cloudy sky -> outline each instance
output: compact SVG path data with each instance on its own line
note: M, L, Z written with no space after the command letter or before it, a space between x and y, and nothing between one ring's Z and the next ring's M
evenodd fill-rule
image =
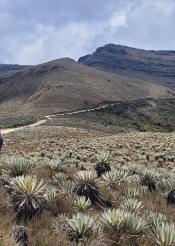
M175 49L175 0L0 0L0 63L36 64L62 57L70 57L77 60L81 56L92 52L98 47L108 43L121 44L140 48L151 49Z

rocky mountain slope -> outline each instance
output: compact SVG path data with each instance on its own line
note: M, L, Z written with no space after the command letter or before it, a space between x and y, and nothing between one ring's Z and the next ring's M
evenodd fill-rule
M153 83L164 85L169 87L175 90L175 51L155 51L147 50L132 48L124 46L111 44L108 44L104 46L97 49L93 54L82 57L79 59L79 63L86 65L106 71L127 76L131 78L139 78L143 80L150 81L155 82Z
M95 106L105 101L112 100L130 100L148 97L169 97L173 95L168 88L140 80L128 78L94 69L84 65L79 64L73 60L66 58L56 60L43 64L12 72L0 74L0 116L9 115L13 114L18 115L45 115L57 112L73 110Z
M16 65L6 64L0 64L0 73L7 72L11 71L18 70L28 67L30 66L21 65L18 65L14 64Z

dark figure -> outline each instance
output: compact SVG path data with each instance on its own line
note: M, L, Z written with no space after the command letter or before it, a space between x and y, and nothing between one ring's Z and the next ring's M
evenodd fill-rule
M97 173L98 177L100 177L106 172L112 171L111 170L111 168L109 164L105 162L102 162L98 163L95 167L95 169Z
M167 205L171 205L175 204L175 189L174 189L167 195L166 199L167 201Z
M84 196L91 201L91 203L101 209L104 209L106 207L110 207L112 206L111 202L101 197L100 194L98 186L93 182L90 182L85 184L81 184L75 187L73 192L78 196Z
M22 226L16 226L14 229L14 237L15 245L26 246L28 246L28 231L26 227Z
M4 143L4 139L1 133L1 129L0 132L0 154Z

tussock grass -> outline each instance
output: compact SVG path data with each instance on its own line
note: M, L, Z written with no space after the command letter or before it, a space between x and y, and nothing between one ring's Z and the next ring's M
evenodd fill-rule
M85 245L96 246L100 245L109 246L117 245L122 246L129 246L133 245L146 246L153 245L170 246L174 245L175 204L171 204L167 205L167 196L174 188L175 173L173 166L171 173L167 172L168 168L144 166L142 162L121 164L116 162L112 153L110 159L110 170L105 171L101 176L93 169L100 161L108 163L107 156L102 155L100 160L97 160L96 155L100 151L95 151L91 148L91 157L92 163L87 162L86 170L81 170L83 169L81 165L74 163L77 149L75 148L71 156L63 158L62 156L55 154L55 158L41 157L25 156L22 157L37 163L25 172L18 173L18 175L9 175L4 178L3 171L7 165L3 159L1 165L2 172L0 186L0 232L2 236L0 239L1 246L13 246L13 230L14 226L24 226L27 228L29 237L29 245L40 246ZM17 220L15 214L19 208L32 214L32 216L26 216L25 220ZM154 183L157 189L150 189L150 184ZM59 159L63 159L63 163L60 166ZM126 157L124 151L122 157ZM35 213L35 209L40 211ZM48 165L44 165L47 161Z

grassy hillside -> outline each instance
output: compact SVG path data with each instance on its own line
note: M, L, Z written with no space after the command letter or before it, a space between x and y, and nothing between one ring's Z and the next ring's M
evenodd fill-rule
M170 132L175 130L175 102L174 98L169 100L138 100L130 102L118 102L112 107L105 109L100 110L93 112L82 113L77 115L70 115L63 117L61 116L54 118L47 123L49 125L63 125L76 127L88 129L96 129L102 131L111 133L115 133L133 131L141 131L166 132Z
M23 126L35 123L37 121L37 117L31 116L17 116L15 117L0 117L0 127L3 128L11 128L16 127Z
M0 74L0 116L19 115L46 115L57 112L81 109L85 107L92 107L107 100L131 100L140 98L151 97L159 98L160 97L173 97L173 92L168 88L152 84L141 80L128 78L94 69L77 63L70 59L66 58L47 63L13 72L2 74Z

